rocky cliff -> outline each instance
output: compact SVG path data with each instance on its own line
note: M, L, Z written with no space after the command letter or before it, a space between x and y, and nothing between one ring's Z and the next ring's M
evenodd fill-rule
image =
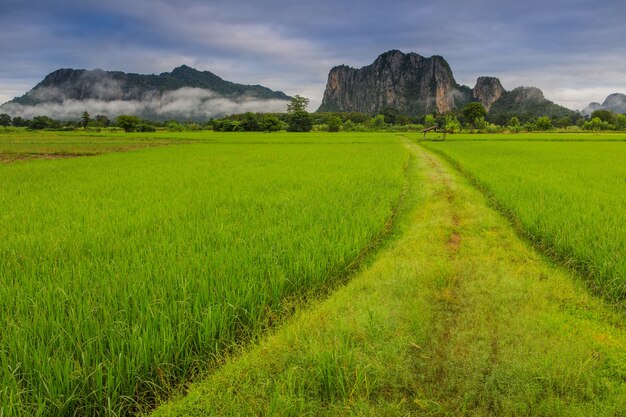
M371 65L358 69L352 68L344 65L332 68L329 73L327 85L319 111L355 111L367 113L374 113L389 108L393 108L406 114L415 115L437 112L443 113L471 100L469 88L458 85L447 62L442 56L423 57L415 53L405 54L395 49L380 55Z
M461 108L466 104L473 101L480 102L488 112L490 119L505 122L513 115L523 116L528 118L543 116L571 116L576 113L546 99L540 89L532 87L519 87L511 91L506 91L496 77L479 77L473 89L456 83L451 69L443 57L437 56L426 58L414 53L405 54L397 50L392 50L381 55L370 65L359 69L355 69L344 65L332 68L329 74L322 104L318 111L357 111L367 113L374 113L391 108L408 115L423 115L429 113L443 113Z
M483 105L486 110L489 111L493 103L499 99L506 91L503 87L498 78L492 77L479 77L475 86L472 90L472 97Z

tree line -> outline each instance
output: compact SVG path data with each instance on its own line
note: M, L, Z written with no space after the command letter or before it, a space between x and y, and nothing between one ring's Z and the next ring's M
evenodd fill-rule
M0 114L0 126L7 127L27 128L35 130L120 129L129 132L148 132L158 130L180 131L189 130L211 130L223 132L265 131L270 132L283 130L296 132L323 131L335 132L344 131L418 131L428 127L437 126L452 132L487 132L485 133L547 131L558 129L593 131L626 131L626 115L612 112L608 110L597 110L587 117L577 113L573 116L553 117L543 116L537 117L527 114L515 115L503 121L501 115L491 118L483 106L477 102L469 103L461 109L439 114L429 114L421 116L409 116L391 108L387 108L376 114L369 114L357 112L323 112L309 113L306 109L309 102L307 98L296 95L288 105L285 113L247 113L231 115L221 118L212 118L203 122L184 122L173 120L161 122L143 119L132 115L121 115L112 120L103 115L92 116L85 111L79 121L59 121L46 116L37 116L30 120L17 116L12 118L7 114Z

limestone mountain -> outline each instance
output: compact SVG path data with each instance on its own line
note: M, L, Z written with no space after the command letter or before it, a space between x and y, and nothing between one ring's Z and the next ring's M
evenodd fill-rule
M494 77L479 77L475 86L472 90L472 97L483 105L486 110L489 111L493 103L497 101L506 91L503 87L499 79Z
M423 57L415 53L406 54L395 49L380 55L371 65L358 69L343 65L332 68L329 73L328 80L322 103L318 111L355 111L367 113L375 113L390 107L407 114L414 115L436 112L447 112L471 100L471 93L469 87L463 87L456 83L449 65L442 56Z
M391 108L409 115L423 115L429 113L443 113L461 108L469 102L476 101L482 103L492 119L498 117L502 119L514 115L529 117L547 116L552 117L572 116L574 112L545 99L540 89L529 87L520 87L510 91L505 90L497 77L479 77L473 89L459 84L455 81L451 68L443 57L437 56L426 58L414 53L403 53L397 49L381 54L371 65L356 69L343 65L331 68L322 103L318 111L357 111L367 113L375 113Z
M245 111L283 111L290 97L280 91L275 91L259 85L244 85L227 81L208 71L199 71L183 64L170 72L165 72L158 75L151 74L147 75L115 71L72 69L60 69L49 74L38 84L24 95L4 104L2 110L21 115L41 114L63 118L75 118L80 116L69 111L74 108L110 115L126 113L157 119L165 119L170 117L203 119L212 116ZM274 104L268 106L268 101Z
M612 111L616 113L626 113L626 94L615 93L608 96L602 104L594 102L591 103L585 108L581 111L584 115L590 115L593 111L598 110L608 110Z

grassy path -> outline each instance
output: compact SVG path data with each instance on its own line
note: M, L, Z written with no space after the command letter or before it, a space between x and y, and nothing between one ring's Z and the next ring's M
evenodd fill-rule
M564 271L549 264L516 236L507 221L488 207L482 195L434 155L413 144L406 143L416 158L409 169L414 181L406 197L408 210L398 217L398 239L377 255L373 262L327 300L297 314L292 321L257 346L230 361L206 379L192 386L188 395L159 408L154 416L259 415L294 416L349 415L490 416L494 415L571 416L620 416L626 409L626 340L625 317L588 294L584 287Z

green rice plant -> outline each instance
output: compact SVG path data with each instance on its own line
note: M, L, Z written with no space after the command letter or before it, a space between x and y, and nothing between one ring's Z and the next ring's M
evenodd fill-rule
M582 273L595 291L622 305L626 299L626 142L554 142L550 141L526 142L519 141L501 142L502 141L427 143L427 148L443 154L449 158L494 198L500 209L515 221L526 237L549 254Z
M111 153L89 158L25 161L0 165L0 380L0 416L124 415L156 404L181 383L211 366L211 362L289 313L292 301L318 293L343 276L362 250L381 234L400 195L408 153L392 135L230 135L209 134L192 138L201 143L145 149L126 153ZM176 140L185 136L168 133Z

